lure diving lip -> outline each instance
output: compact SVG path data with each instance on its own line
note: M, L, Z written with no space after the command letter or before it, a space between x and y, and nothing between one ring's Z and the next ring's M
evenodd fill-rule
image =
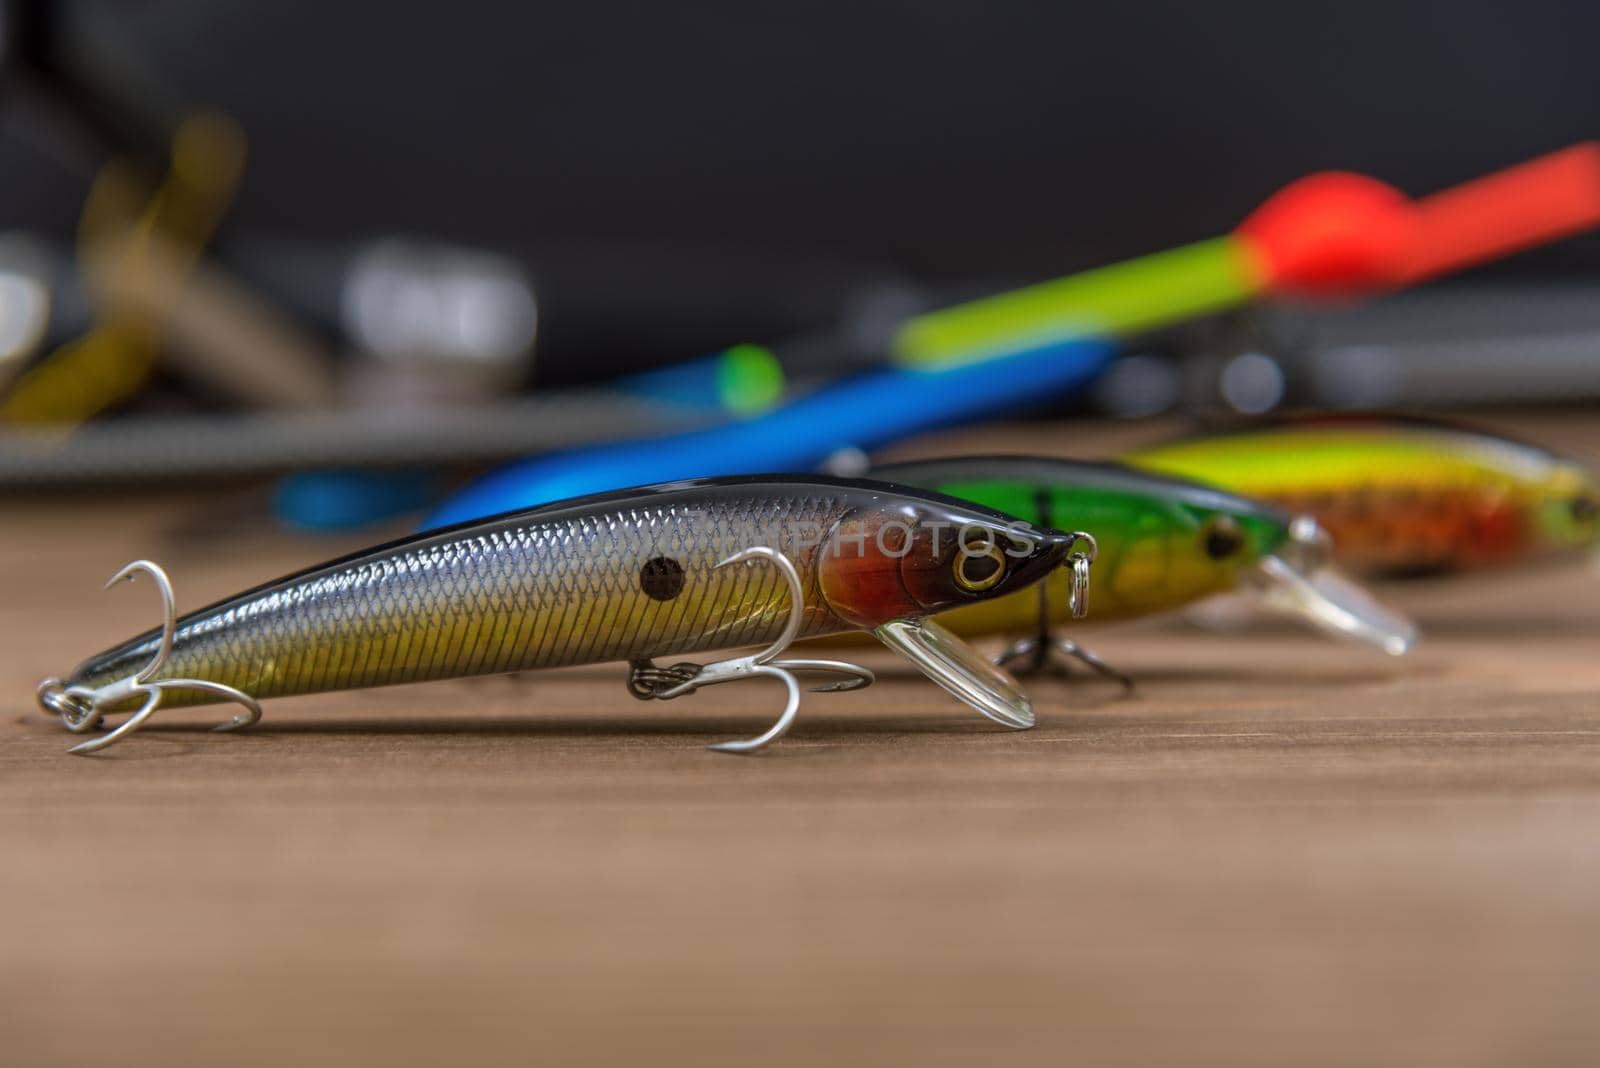
M1415 642L1416 630L1408 620L1382 605L1363 588L1331 569L1324 567L1301 570L1290 564L1285 557L1269 554L1260 560L1253 582L1266 606L1288 615L1301 618L1331 634L1367 642L1392 655L1404 655ZM1308 516L1296 522L1310 523Z
M1335 635L1372 645L1394 655L1406 652L1417 637L1413 625L1328 568L1327 538L1314 522L1210 486L1112 464L1027 456L984 456L881 465L871 475L991 506L1046 526L1063 517L1094 533L1097 545L1096 579L1089 597L1089 614L1095 621L1132 618L1175 609L1217 594L1249 589L1268 605ZM1036 636L1013 648L1012 660L1025 653L1040 659L1054 650L1089 660L1081 649L1048 636L1048 625L1067 619L1064 575L1055 575L1034 591L953 610L939 620L962 634L1036 629Z
M1579 464L1542 449L1462 425L1371 415L1301 418L1179 440L1125 454L1124 461L1143 470L1206 482L1316 519L1332 536L1337 563L1357 573L1390 577L1429 575L1510 566L1539 559L1575 555L1600 543L1600 483Z
M618 660L631 663L630 690L640 698L670 698L713 683L763 674L784 681L791 699L777 726L754 741L723 744L736 752L759 748L787 730L799 700L793 671L820 671L846 676L839 689L870 683L871 672L844 662L777 659L791 640L852 630L874 632L948 690L1008 727L1032 726L1032 707L1013 681L925 617L1024 588L1065 562L1080 536L1035 528L1011 516L952 498L872 481L800 476L695 480L613 492L477 521L380 546L279 579L175 620L166 576L147 561L131 565L118 578L144 571L159 583L168 623L86 660L68 678L41 683L39 701L75 732L90 730L106 712L134 711L125 723L75 749L92 752L136 729L159 705L236 701L249 710L224 728L254 723L264 698ZM652 658L768 643L765 652L706 665L656 666Z

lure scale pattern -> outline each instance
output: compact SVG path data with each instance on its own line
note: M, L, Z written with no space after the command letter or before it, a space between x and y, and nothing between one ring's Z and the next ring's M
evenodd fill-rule
M781 632L788 606L786 587L776 570L756 564L716 568L751 532L784 528L826 530L848 510L842 497L821 495L781 500L751 494L700 504L671 500L544 519L515 518L347 559L251 591L180 619L171 658L160 677L206 677L260 698L676 654L768 642ZM154 630L87 662L74 673L72 682L95 687L135 671L154 654L160 635ZM671 599L657 600L641 584L642 568L660 559L681 567L683 586ZM808 592L805 637L843 629L848 626ZM806 591L816 591L816 548L793 558Z

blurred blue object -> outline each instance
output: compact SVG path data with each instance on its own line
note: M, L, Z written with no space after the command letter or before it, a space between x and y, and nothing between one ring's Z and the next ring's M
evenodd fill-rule
M438 479L430 472L407 469L394 471L344 470L322 470L299 473L285 477L278 485L273 500L274 510L280 520L289 526L312 531L343 530L367 525L407 513L420 512L435 500L439 490Z
M696 431L544 455L508 465L473 483L437 509L420 528L425 530L611 489L706 476L807 471L844 448L872 449L920 432L993 415L1055 397L1085 385L1108 363L1113 349L1107 341L1081 338L978 363L933 370L891 369L856 375L797 398L762 415Z
M784 390L784 372L775 355L766 347L742 343L714 355L618 379L611 386L620 392L662 403L694 408L721 410L733 415L746 416L769 409L781 400Z

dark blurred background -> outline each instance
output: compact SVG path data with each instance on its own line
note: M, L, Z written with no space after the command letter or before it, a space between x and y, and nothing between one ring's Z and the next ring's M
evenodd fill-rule
M692 5L417 3L312 5L255 0L215 3L99 1L53 4L74 40L173 108L204 104L233 114L249 136L249 165L215 251L235 271L327 328L337 316L336 298L306 258L395 232L509 252L533 272L540 300L539 379L554 382L701 353L738 340L777 337L831 321L867 288L910 284L953 296L1056 274L1222 232L1286 181L1319 168L1359 169L1421 194L1591 136L1600 115L1600 6L1573 3L985 5L867 2L777 7L707 0ZM0 228L70 238L93 167L14 92L0 111ZM1479 272L1488 278L1580 277L1600 269L1600 238L1590 236L1535 251Z

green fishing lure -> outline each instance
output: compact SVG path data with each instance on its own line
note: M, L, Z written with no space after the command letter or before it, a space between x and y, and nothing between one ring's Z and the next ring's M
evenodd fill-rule
M1406 652L1416 636L1413 626L1327 567L1328 539L1317 523L1224 491L1119 465L1025 456L986 456L891 464L874 468L873 477L954 496L1048 526L1053 517L1071 516L1074 525L1092 534L1096 540L1095 580L1087 596L1087 615L1096 621L1127 619L1175 610L1216 594L1247 590L1325 630L1373 644L1394 655ZM1007 658L1046 657L1046 646L1089 660L1073 643L1047 639L1046 629L1073 616L1069 574L1061 570L1031 591L965 607L939 617L950 629L967 634L1037 631L1034 638L1014 646Z

